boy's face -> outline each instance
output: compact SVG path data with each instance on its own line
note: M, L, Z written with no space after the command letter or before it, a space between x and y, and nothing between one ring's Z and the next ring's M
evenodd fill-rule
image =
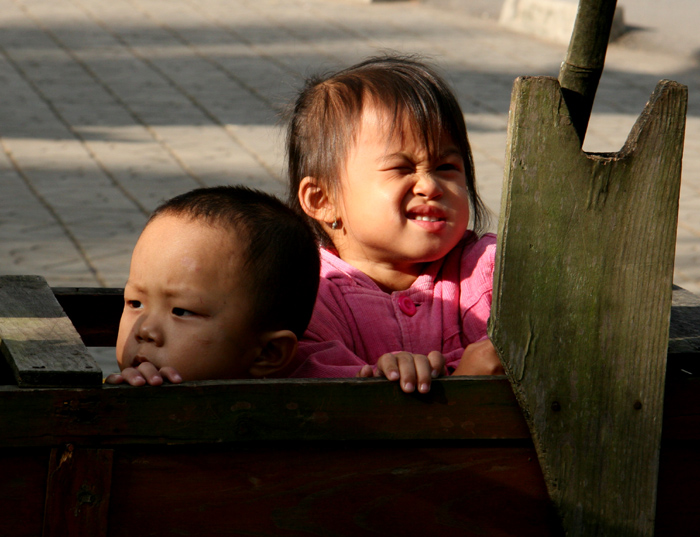
M117 345L117 357L120 368L135 367L146 360L159 368L173 366L184 380L231 378L244 378L248 376L248 369L260 350L258 339L250 324L250 292L246 287L241 268L242 245L235 233L185 217L165 214L156 218L145 228L136 245L132 257L128 281L125 287L125 304L120 324Z

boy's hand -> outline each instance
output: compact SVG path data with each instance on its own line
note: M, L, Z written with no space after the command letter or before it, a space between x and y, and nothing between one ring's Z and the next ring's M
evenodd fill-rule
M497 353L492 343L488 338L468 345L465 349L460 362L452 375L470 375L500 375L504 374L504 370Z
M120 384L125 382L132 386L143 386L147 384L153 386L161 385L165 379L174 384L181 383L182 379L178 372L174 368L167 366L159 369L150 362L142 362L137 368L129 367L122 370L120 374L111 374L105 379L105 383L112 384Z
M439 351L432 351L427 356L405 352L383 354L379 359L374 369L369 365L364 366L358 373L357 377L384 377L392 381L399 380L402 390L407 393L413 392L417 385L419 393L427 393L430 389L430 385L433 378L437 378L445 373L445 358Z

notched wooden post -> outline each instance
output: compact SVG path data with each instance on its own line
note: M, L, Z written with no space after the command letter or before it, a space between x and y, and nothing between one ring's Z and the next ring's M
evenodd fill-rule
M0 276L0 349L11 369L18 385L22 387L67 386L99 386L102 382L102 373L99 366L89 353L71 322L61 308L45 280L38 276Z
M620 153L585 154L557 80L543 77L518 79L513 89L490 333L529 424L552 500L558 508L567 536L653 536L665 368L668 344L674 258L687 94L685 86L669 81L660 82Z

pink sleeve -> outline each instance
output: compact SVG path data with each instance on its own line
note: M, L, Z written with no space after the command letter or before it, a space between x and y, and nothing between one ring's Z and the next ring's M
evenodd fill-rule
M491 309L493 285L493 275L495 264L496 242L496 236L492 234L486 234L463 256L460 301L463 332L465 339L465 346L487 338L487 324Z
M300 340L292 371L288 376L294 378L332 378L355 377L361 368L367 363L354 352L355 340L360 337L352 332L353 323L349 321L342 292L330 282L322 278L311 321L304 335Z
M342 342L337 340L329 341L312 341L305 339L300 341L298 353L301 359L299 367L288 376L295 378L334 378L355 377L359 371L366 363L347 348Z

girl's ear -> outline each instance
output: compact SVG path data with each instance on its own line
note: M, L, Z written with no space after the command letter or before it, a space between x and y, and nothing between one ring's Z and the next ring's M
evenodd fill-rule
M306 176L300 183L298 194L299 203L306 214L310 217L317 221L324 222L329 224L337 220L338 217L331 199L314 177Z
M268 332L263 335L262 350L250 366L248 371L251 378L262 378L281 371L287 367L296 353L298 341L296 336L291 330L278 330Z

